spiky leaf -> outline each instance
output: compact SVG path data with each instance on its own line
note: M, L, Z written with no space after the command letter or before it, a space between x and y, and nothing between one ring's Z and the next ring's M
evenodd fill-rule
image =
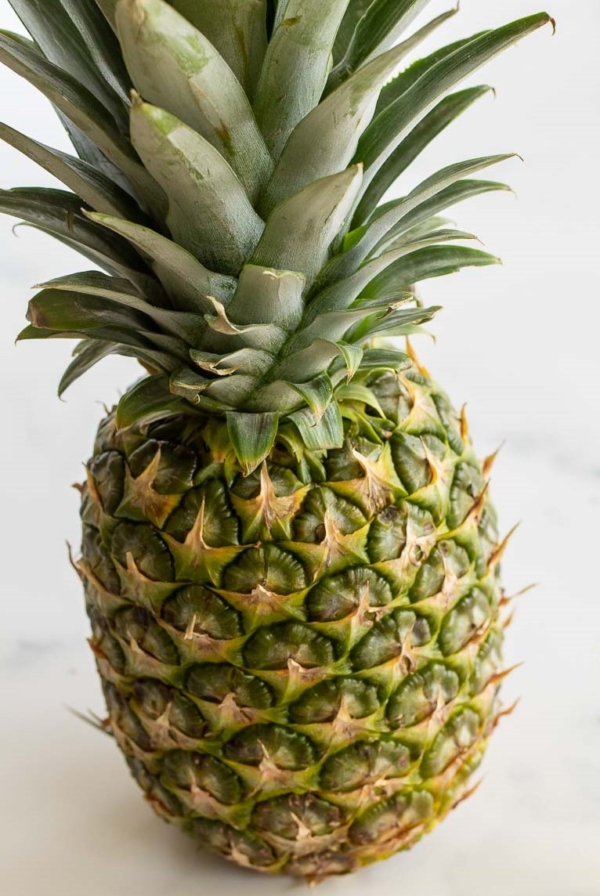
M284 17L280 21L268 46L255 98L255 110L259 124L274 158L279 157L293 129L317 104L326 84L334 40L349 0L287 0Z
M231 274L237 274L259 240L264 224L253 210L243 186L231 168L216 149L201 136L165 111L145 103L136 102L132 114L132 140L147 168L163 188L169 200L167 222L174 239L207 266Z
M163 0L119 0L117 7L117 27L125 61L135 87L145 100L165 110L199 133L226 159L238 176L252 199L256 198L272 172L272 161L257 125L248 99L232 71L207 38Z
M231 443L245 476L250 475L262 462L269 454L277 437L279 415L274 413L253 414L230 412L227 416L227 426Z

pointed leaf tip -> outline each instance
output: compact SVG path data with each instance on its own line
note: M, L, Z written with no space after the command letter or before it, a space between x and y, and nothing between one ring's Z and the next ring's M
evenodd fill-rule
M271 452L277 435L279 422L279 413L250 413L228 412L226 416L228 431L235 454L242 468L244 476L250 475Z

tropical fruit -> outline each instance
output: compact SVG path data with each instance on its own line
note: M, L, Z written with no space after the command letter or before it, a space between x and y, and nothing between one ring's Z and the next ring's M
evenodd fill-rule
M145 371L101 424L82 493L83 544L78 569L83 580L95 654L109 713L107 724L153 809L223 856L259 871L292 873L313 880L350 871L411 846L465 797L499 715L504 603L498 567L504 549L486 487L491 461L479 463L465 421L413 354L381 340L418 333L438 310L421 304L415 284L466 267L495 263L440 215L461 200L506 186L474 177L507 155L451 163L402 197L384 201L388 190L428 144L490 88L455 86L497 53L551 20L542 13L452 44L407 66L418 45L456 11L450 11L406 35L424 0L221 0L43 0L9 0L33 38L0 34L0 59L39 88L58 109L78 156L57 152L2 124L0 136L62 180L69 190L28 188L0 192L0 208L80 251L94 269L50 280L31 301L22 339L65 337L78 340L60 391L111 352L137 358Z

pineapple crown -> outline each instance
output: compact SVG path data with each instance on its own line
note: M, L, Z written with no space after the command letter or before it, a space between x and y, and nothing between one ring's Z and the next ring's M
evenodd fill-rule
M449 10L406 37L406 32L429 0L70 0L9 0L33 39L0 31L0 60L39 89L55 107L78 154L74 157L39 143L1 123L0 137L57 177L69 190L30 188L0 191L0 209L70 245L100 269L48 281L29 303L28 321L19 339L70 338L79 340L59 388L61 393L94 364L111 353L136 357L149 373L121 397L116 418L121 428L175 413L208 414L226 418L229 439L246 474L260 464L283 430L300 449L327 450L343 443L343 419L360 420L361 410L377 401L364 384L373 370L404 368L411 359L379 342L380 337L412 335L439 310L421 306L414 287L425 279L498 261L487 253L460 244L473 236L455 229L439 214L462 199L508 187L473 175L511 156L498 155L456 163L431 176L406 196L380 204L388 190L428 144L490 88L483 85L451 92L463 79L520 38L553 20L544 12L454 43L402 69L406 57L458 10Z

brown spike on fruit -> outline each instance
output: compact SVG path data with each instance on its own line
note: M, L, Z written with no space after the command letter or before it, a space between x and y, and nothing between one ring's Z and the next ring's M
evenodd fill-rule
M491 570L498 566L512 538L521 525L519 521L509 532L503 541L498 546L492 554L488 563L488 569Z
M503 630L507 630L513 623L516 615L516 610L507 615L501 622L501 626Z
M482 466L484 477L488 479L492 469L498 457L504 446L503 442L496 451L484 459Z
M457 809L460 805L468 800L479 790L483 783L486 777L483 777L478 781L459 797L450 807L450 811Z
M431 376L427 369L420 361L417 355L411 340L407 337L406 340L406 352L413 362L415 366L422 375L428 378Z
M466 414L467 405L463 404L461 408L460 417L460 424L461 436L464 442L469 440L470 430Z
M521 698L518 698L506 709L498 712L495 716L493 722L493 727L497 728L503 718L511 716L514 713L521 702Z
M520 662L500 672L494 674L490 679L488 683L494 685L499 684L524 665L524 663Z

